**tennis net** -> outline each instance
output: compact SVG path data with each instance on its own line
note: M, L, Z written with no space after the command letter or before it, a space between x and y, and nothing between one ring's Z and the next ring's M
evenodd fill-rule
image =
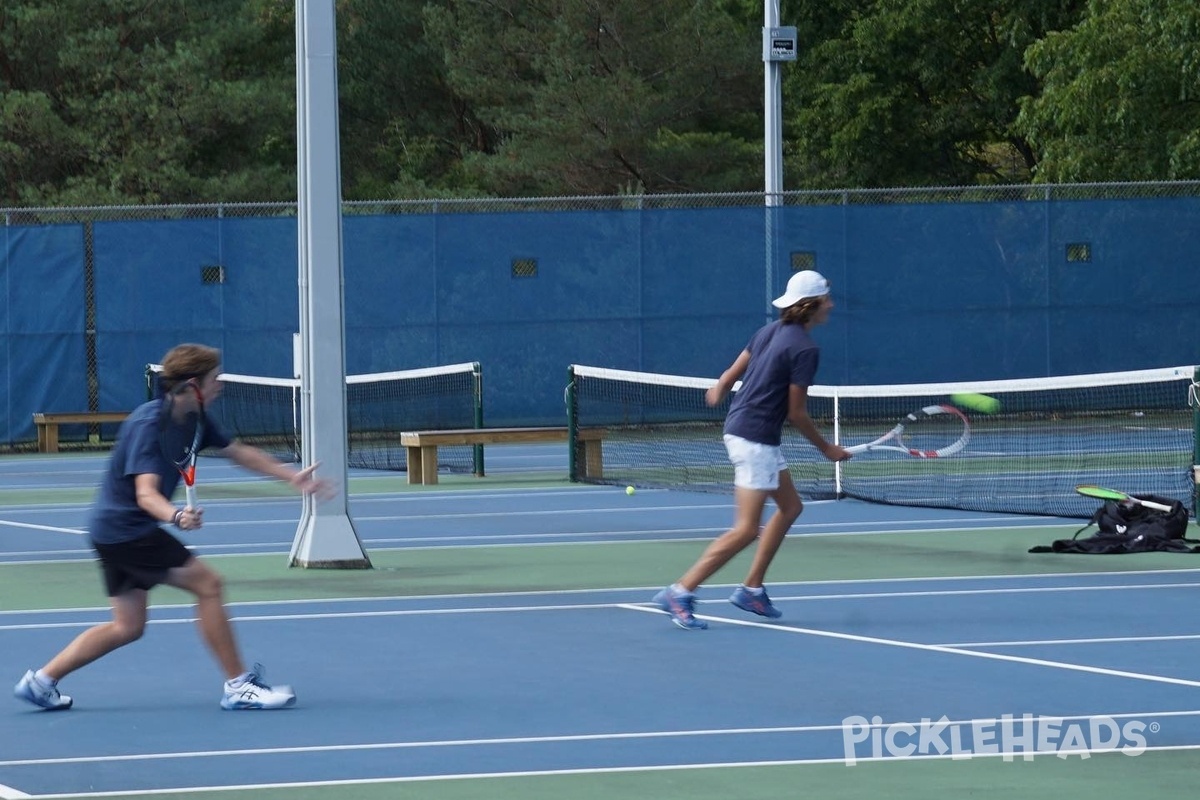
M465 363L394 372L351 375L346 377L346 403L348 426L348 467L385 470L406 470L406 456L400 441L400 432L482 427L482 377L479 363ZM301 460L301 380L225 373L220 376L224 389L210 412L227 434L260 448L285 461ZM439 468L454 472L473 472L480 454L474 446L450 446L438 448ZM152 397L161 365L151 364L146 367L147 391Z
M785 426L782 446L799 492L810 499L848 497L893 504L1076 517L1090 517L1097 503L1074 493L1075 485L1088 482L1132 493L1151 493L1191 503L1199 410L1194 409L1197 367L1188 367L1023 380L881 386L810 386L808 412L826 437L845 446L867 443L884 434L909 413L926 406L948 404L953 393L984 393L1001 401L1000 412L989 415L968 411L971 439L961 451L947 458L916 458L893 452L865 452L837 465L826 460L790 426ZM572 365L568 377L568 422L572 437L582 428L602 428L601 467L571 463L572 480L731 492L733 475L720 437L729 402L709 408L703 395L715 380ZM957 418L944 414L942 425L962 427Z

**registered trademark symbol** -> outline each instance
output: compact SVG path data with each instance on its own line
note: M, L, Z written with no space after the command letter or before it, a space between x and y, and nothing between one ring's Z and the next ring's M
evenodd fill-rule
M1158 733L1161 727L1160 723L1156 722L1152 722L1148 725L1150 733Z

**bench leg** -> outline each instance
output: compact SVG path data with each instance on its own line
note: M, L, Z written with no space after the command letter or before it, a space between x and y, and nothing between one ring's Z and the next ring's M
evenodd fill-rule
M584 458L584 478L599 479L603 477L602 456L602 442L599 440L587 440L583 442Z
M422 483L425 485L434 485L438 483L438 471L437 446L427 446L420 447L421 470L423 478Z
M46 453L53 453L58 452L58 425L54 423L44 423L38 426L38 446L39 452Z
M408 446L406 450L407 483L411 485L422 484L422 464L420 448Z

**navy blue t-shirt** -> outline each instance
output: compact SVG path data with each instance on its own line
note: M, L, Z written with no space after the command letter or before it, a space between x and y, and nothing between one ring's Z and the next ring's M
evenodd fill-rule
M778 320L765 326L755 333L746 348L751 355L740 389L734 394L723 431L757 443L778 446L781 442L782 428L787 419L789 387L795 385L807 388L812 385L819 362L819 348L801 324L784 324Z
M102 544L112 544L135 540L152 532L161 523L139 507L136 500L135 477L140 474L157 474L160 479L160 490L167 498L172 497L181 479L178 469L162 454L158 434L158 419L162 401L157 398L140 406L122 423L110 461L99 488L88 526L92 541ZM222 449L230 444L230 440L206 413L202 448Z

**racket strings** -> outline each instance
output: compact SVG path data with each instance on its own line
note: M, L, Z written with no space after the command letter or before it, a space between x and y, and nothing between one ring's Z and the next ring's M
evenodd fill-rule
M966 432L961 420L950 415L940 415L935 417L920 416L914 421L906 423L900 437L906 447L924 451L937 451L952 445L960 439Z
M925 457L943 457L955 454L965 447L970 437L969 423L961 413L949 406L931 405L914 410L904 415L898 424L884 436L875 441L851 446L851 452L876 449L885 450L903 450L914 456Z

